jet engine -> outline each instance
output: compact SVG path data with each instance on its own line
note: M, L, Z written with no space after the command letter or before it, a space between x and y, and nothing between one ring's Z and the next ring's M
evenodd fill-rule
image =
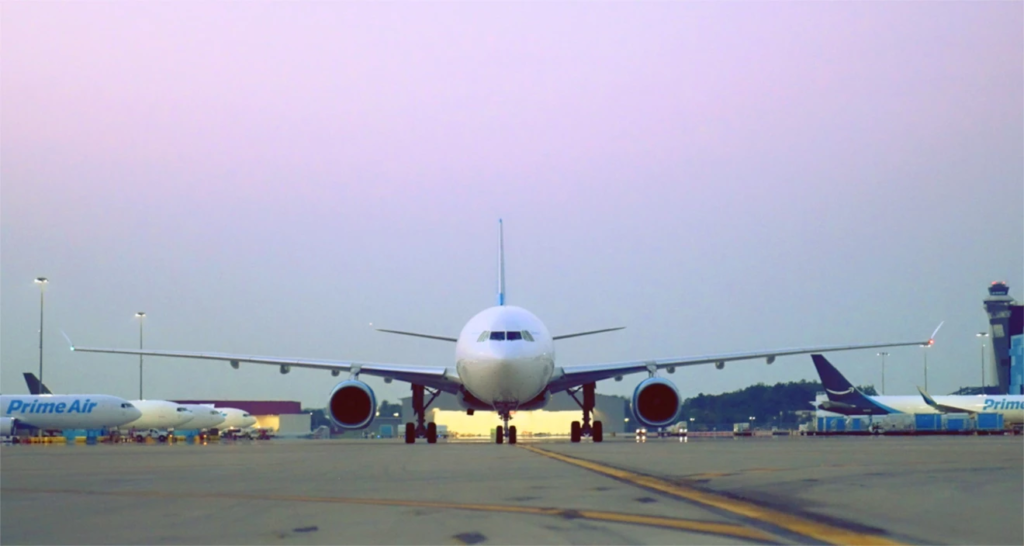
M338 426L345 429L362 429L370 425L375 415L377 405L373 391L367 384L357 380L347 380L340 383L334 388L329 397L327 412L331 420Z
M657 427L666 426L673 423L680 409L681 399L677 389L673 383L665 379L654 377L645 380L638 385L632 399L632 410L636 420L649 427Z
M15 419L10 417L0 417L0 436L10 436L14 434L15 428Z

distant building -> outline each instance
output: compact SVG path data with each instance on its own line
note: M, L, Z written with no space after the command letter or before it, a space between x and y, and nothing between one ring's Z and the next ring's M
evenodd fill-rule
M552 396L547 406L541 410L513 412L510 425L516 425L519 436L546 435L568 435L572 421L582 421L582 410L568 394L562 392ZM495 411L476 411L471 417L458 403L454 396L443 393L426 409L426 421L447 426L450 434L462 436L487 436L502 422ZM620 433L633 431L632 416L628 411L628 401L625 397L597 394L593 419L602 421L605 433ZM402 399L402 415L405 420L414 422L410 396Z

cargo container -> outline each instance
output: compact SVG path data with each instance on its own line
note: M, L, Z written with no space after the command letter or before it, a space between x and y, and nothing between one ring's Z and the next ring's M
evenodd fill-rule
M970 415L965 413L956 413L954 414L947 414L943 415L943 429L952 433L966 432L972 429Z
M941 430L942 422L942 415L937 413L935 414L914 414L914 427L916 431L923 432L936 432Z
M995 431L1004 429L1003 415L1000 413L978 413L976 416L976 429L980 431Z
M913 431L914 427L914 416L910 414L889 414L880 419L876 420L880 427L884 432L901 433L909 433Z
M868 419L864 417L850 417L847 421L847 427L850 432L866 432L868 429Z
M388 424L383 424L385 425L380 425L379 430L379 437L384 438L394 438L394 429L392 425Z

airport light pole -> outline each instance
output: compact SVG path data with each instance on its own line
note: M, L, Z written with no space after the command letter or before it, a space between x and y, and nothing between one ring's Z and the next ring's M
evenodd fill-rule
M139 348L141 352L143 348L143 326L146 313L144 312L136 312L135 317L139 319ZM143 401L143 355L139 354L139 399Z
M988 332L980 332L976 334L976 337L981 338L982 342L981 349L981 381L982 394L986 394L985 375L985 360L986 338L990 336Z
M48 283L48 279L44 277L37 277L34 281L35 283L40 285L40 315L39 338L39 377L40 385L43 385L43 343L44 311L44 298L45 288Z
M927 360L928 348L930 348L930 345L923 345L924 350L923 352L924 374L924 390L928 392L928 371Z
M885 374L884 376L885 368L885 360L889 353L884 351L876 353L876 356L880 356L882 359L882 364L881 373L882 371L881 380L882 378L881 385L881 390L882 390L881 394L885 395Z

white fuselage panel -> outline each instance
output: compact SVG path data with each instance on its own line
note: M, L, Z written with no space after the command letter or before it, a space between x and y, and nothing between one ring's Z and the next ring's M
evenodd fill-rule
M456 368L465 389L480 401L493 406L513 409L541 394L548 384L554 371L554 345L548 330L538 318L527 310L513 306L499 306L486 309L475 316L466 324L459 336L456 348ZM522 339L491 339L490 332L516 332Z

